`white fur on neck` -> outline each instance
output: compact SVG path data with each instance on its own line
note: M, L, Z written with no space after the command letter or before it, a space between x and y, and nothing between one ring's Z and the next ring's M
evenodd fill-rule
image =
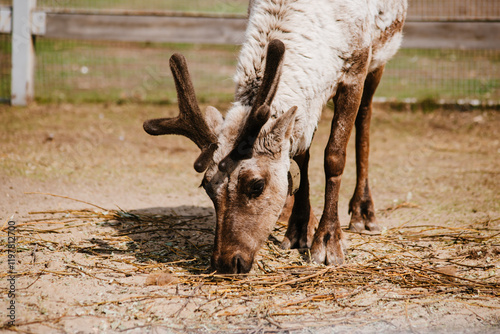
M280 39L286 45L286 50L283 71L278 89L271 108L272 117L277 118L293 106L298 107L290 151L292 156L306 150L310 145L324 105L335 93L338 83L349 81L346 73L351 64L351 56L358 50L373 49L369 71L373 71L383 65L396 53L401 41L401 33L397 32L386 40L383 45L374 45L396 20L404 21L406 0L252 0L246 37L241 50L235 78L236 88L236 101L227 114L224 126L227 140L235 139L232 135L250 109L248 105L252 96L258 89L264 71L266 48L269 42L274 39Z

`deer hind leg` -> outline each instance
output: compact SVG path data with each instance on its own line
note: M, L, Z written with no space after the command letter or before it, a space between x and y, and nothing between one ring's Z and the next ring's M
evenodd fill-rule
M300 186L296 194L288 198L281 218L285 218L286 211L290 210L290 206L293 205L288 219L288 228L281 246L283 249L298 248L310 248L312 244L313 238L318 225L318 221L315 216L310 205L309 192L308 170L309 158L309 149L306 152L296 157L295 159L300 168L301 176Z
M356 187L352 198L349 204L349 210L351 217L349 228L352 231L360 232L365 230L374 231L380 230L379 226L376 221L374 207L368 181L369 135L370 122L372 111L372 102L373 96L382 76L384 65L367 75L365 80L363 93L359 110L355 121L356 135L356 158L357 180Z

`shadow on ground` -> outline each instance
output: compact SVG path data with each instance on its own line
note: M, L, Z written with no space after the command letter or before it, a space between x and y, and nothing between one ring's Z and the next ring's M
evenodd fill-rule
M124 255L132 255L141 263L155 263L174 264L194 274L206 273L210 268L210 258L214 241L215 225L215 212L213 208L192 206L181 206L179 207L157 207L141 209L130 211L116 211L114 219L107 221L103 225L113 227L116 231L113 237L122 237L122 241L129 239L124 246L118 248L104 238L93 238L90 241L94 246L82 251L93 254L98 253L103 254L120 253Z

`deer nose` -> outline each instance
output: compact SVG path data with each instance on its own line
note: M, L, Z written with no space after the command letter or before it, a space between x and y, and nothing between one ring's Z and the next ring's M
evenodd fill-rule
M213 262L212 265L215 270L220 274L236 274L247 273L252 269L253 259L246 259L243 255L238 253L237 255L231 256L213 258Z
M233 259L232 264L233 262L233 267L236 268L236 273L240 274L241 273L247 273L251 270L252 264L253 261L247 261L239 254L237 254Z

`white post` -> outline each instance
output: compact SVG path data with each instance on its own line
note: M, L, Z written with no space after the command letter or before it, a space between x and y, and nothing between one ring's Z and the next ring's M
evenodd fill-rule
M33 11L36 6L36 0L13 0L12 27L12 67L11 78L11 104L20 106L28 104L34 98L34 75L35 59L34 46L32 37L31 18Z

